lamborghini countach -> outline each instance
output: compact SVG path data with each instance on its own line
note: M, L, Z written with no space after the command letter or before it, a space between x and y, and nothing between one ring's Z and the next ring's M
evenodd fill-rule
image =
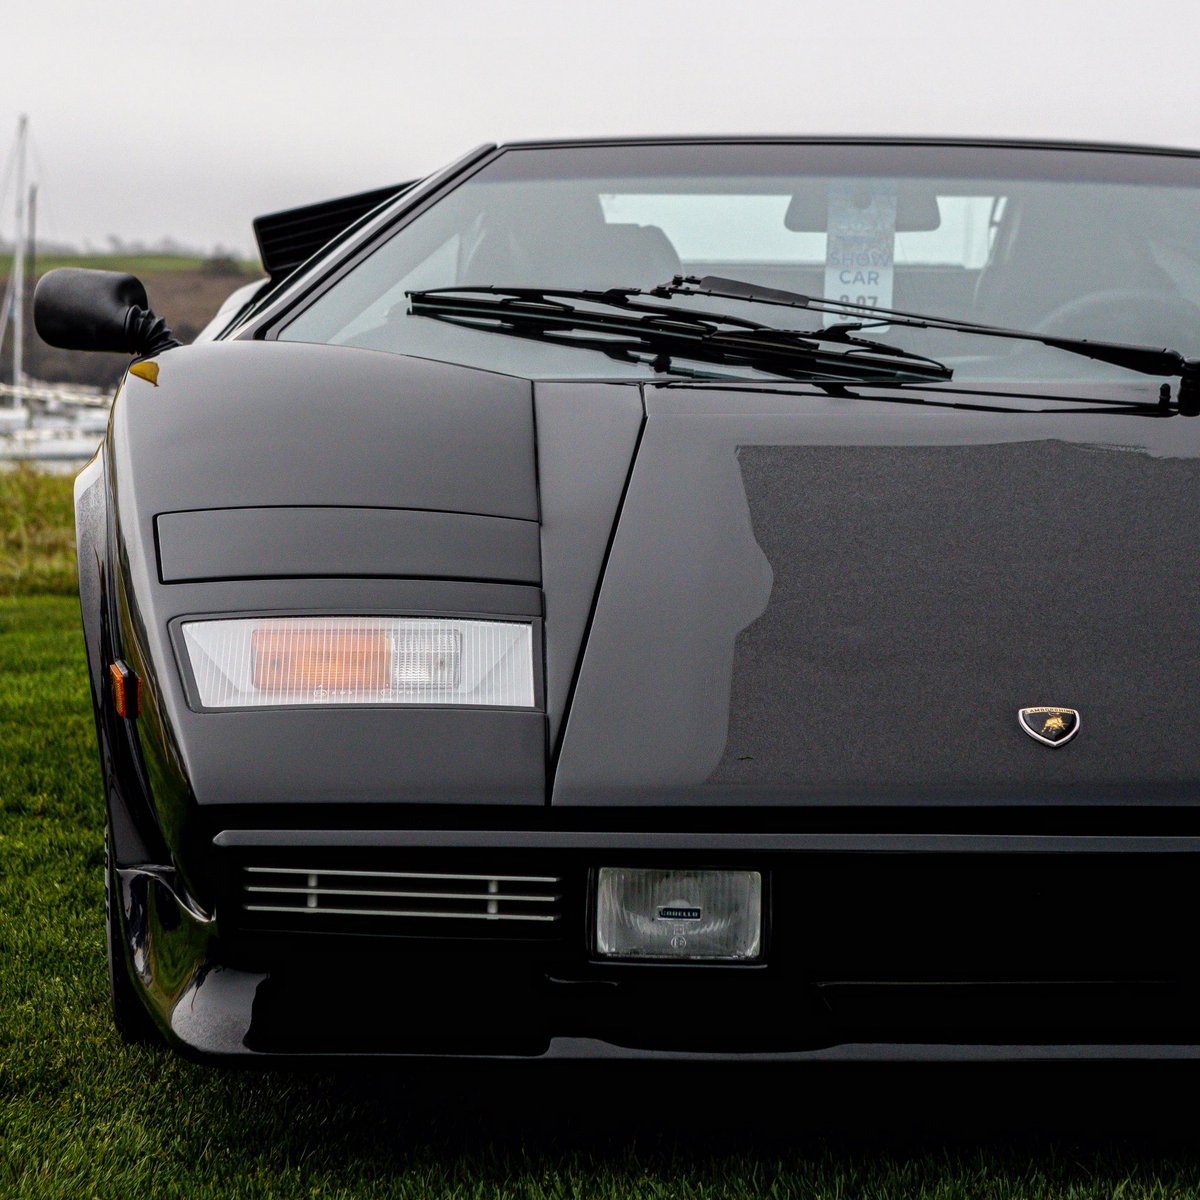
M1195 1056L1200 1045L1200 980L1191 954L1200 852L1200 463L1200 152L1111 145L827 138L712 138L487 145L423 180L262 217L255 225L268 279L237 292L194 344L181 347L131 275L56 270L39 283L35 321L52 344L129 354L105 441L75 485L82 615L107 807L107 914L113 1011L120 1031L211 1059L366 1054L534 1059L965 1059Z

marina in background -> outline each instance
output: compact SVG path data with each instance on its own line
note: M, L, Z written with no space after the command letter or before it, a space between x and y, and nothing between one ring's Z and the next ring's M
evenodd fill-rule
M85 462L94 453L107 424L109 400L101 389L76 385L48 385L29 378L25 372L27 281L35 275L37 183L26 181L29 133L27 115L20 115L14 151L15 193L15 225L12 260L0 313L0 351L7 336L11 336L12 383L0 384L0 463L33 462L63 469Z
M165 315L180 341L191 341L233 290L261 274L257 264L237 260L217 247L208 254L165 239L151 246L126 244L110 237L107 254L69 253L70 248L37 237L38 183L28 178L28 161L39 162L27 117L21 116L9 154L0 160L0 470L25 462L56 472L75 471L93 455L107 426L112 398L129 359L122 355L64 352L42 344L31 326L32 293L39 272L62 266L88 266L137 274L146 285L153 308Z
M53 470L75 469L94 454L108 423L111 395L103 390L76 385L45 385L26 380L19 388L11 384L0 384L0 466L21 462L35 463Z

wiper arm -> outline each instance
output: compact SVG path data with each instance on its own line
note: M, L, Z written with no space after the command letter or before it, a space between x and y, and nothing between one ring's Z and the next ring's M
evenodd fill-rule
M666 298L678 296L702 296L780 306L853 318L868 315L878 320L839 324L824 331L831 339L879 324L955 332L1036 343L1148 375L1180 378L1176 408L1182 416L1200 416L1200 358L1189 358L1173 349L1049 335L886 308L825 299L718 276L676 276L672 282L654 289L651 294Z
M605 351L613 349L612 339L622 335L630 341L617 346L625 354L632 344L655 356L656 369L669 370L672 356L723 364L741 364L804 380L918 382L951 380L953 371L935 360L837 332L784 330L730 314L683 312L676 306L645 302L642 289L579 290L480 286L461 286L408 292L412 313L481 329L490 329ZM580 309L578 301L594 307Z

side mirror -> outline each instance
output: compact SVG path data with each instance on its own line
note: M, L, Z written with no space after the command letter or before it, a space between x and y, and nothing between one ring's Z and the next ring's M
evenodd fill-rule
M39 336L50 345L66 349L116 352L148 357L179 345L164 321L150 312L145 287L135 276L117 272L75 268L60 268L49 272L40 279L34 292L33 309L34 323Z

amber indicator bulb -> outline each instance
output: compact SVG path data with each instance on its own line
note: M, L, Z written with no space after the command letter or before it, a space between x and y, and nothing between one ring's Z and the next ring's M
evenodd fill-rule
M140 680L136 673L121 659L110 664L109 672L112 695L115 709L120 717L133 719L139 715L140 703Z

